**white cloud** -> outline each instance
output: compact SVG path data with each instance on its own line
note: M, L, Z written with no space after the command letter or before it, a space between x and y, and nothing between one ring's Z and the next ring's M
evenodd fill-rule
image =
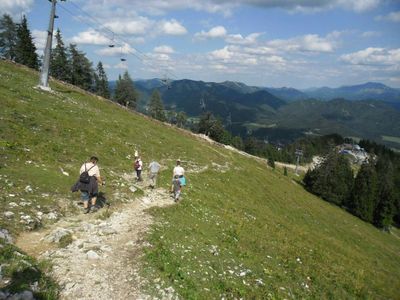
M151 20L145 17L135 16L134 19L130 18L126 20L115 20L104 23L104 27L111 30L117 34L128 35L142 35L147 33L154 25L154 21Z
M381 32L375 31L367 31L365 32L364 32L360 35L364 38L370 38L377 37L381 36Z
M226 46L222 49L221 49L210 52L210 57L214 59L225 60L227 60L233 57L233 53L230 49L230 47Z
M33 30L32 31L32 35L34 43L38 51L41 52L44 50L46 44L48 32L47 31ZM52 45L55 46L55 45L56 44Z
M128 66L127 62L120 62L112 67L115 69L128 70Z
M330 1L328 2L332 2L332 6L335 7L335 6L340 7L357 12L362 12L370 10L376 7L380 4L381 0L339 0L335 1Z
M161 15L171 11L190 9L212 13L220 13L224 15L231 15L235 9L238 9L242 6L254 6L267 9L272 8L279 8L294 12L309 12L334 9L338 8L360 12L368 11L378 6L384 0L292 0L227 0L194 0L190 1L184 0L151 0L143 1L121 0L104 0L100 2L96 0L86 0L85 3L90 10L97 9L106 10L115 12L117 7L124 7L127 12L134 10L139 12L143 12L147 14Z
M275 49L280 51L291 52L333 52L336 47L336 40L339 35L336 31L335 33L329 35L325 38L319 36L315 34L309 34L285 40L281 39L273 40L268 42L267 45L268 46Z
M370 47L363 50L343 55L339 58L344 62L354 65L372 65L391 66L389 65L397 66L397 68L400 63L400 48L396 49L376 48Z
M400 22L400 11L395 11L383 16L381 15L380 15L376 17L375 16L375 20L380 21L399 22Z
M154 63L154 61L163 62L167 62L171 61L171 57L168 54L164 53L150 53L152 54L147 54L147 57L151 59L150 63L151 62Z
M160 45L162 46L158 46L153 49L154 52L157 53L171 54L175 53L174 49L172 47L165 45Z
M13 17L19 17L22 15L20 14L25 14L30 11L33 5L34 1L32 0L1 0L0 3L0 8L1 16L4 14L8 14L12 16Z
M252 48L233 45L229 45L224 47L224 48L212 51L208 55L208 60L213 64L236 66L244 67L249 70L254 67L261 67L267 65L271 66L272 65L276 66L285 64L286 60L282 57L277 55L271 55L271 51L267 50L263 47L258 47Z
M249 44L253 44L257 42L257 38L263 33L252 33L244 37L240 34L231 34L227 36L225 40L227 43L234 44L243 44L241 45Z
M177 21L178 20L173 19L169 21L164 21L160 22L159 27L160 25L160 31L165 34L172 35L183 35L187 33L187 32L186 28Z
M125 43L125 44L119 47L115 47L111 48L109 47L100 49L96 51L96 54L104 56L127 56L125 55L136 53L135 49L133 49L130 45Z
M212 38L222 38L226 36L227 34L227 33L226 29L222 26L218 26L211 28L208 32L202 31L195 34L195 38L201 39Z
M90 29L87 31L81 32L77 35L71 38L71 42L73 43L80 44L84 44L103 45L107 45L112 43L111 39L92 29Z

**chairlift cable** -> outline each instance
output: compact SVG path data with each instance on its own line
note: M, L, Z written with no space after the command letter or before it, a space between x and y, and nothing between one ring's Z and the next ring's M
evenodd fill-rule
M59 7L60 7L63 9L72 16L78 19L78 21L79 21L85 24L94 30L105 35L107 39L108 37L109 39L108 33L103 33L105 32L96 28L93 28L93 24L91 24L87 22L81 17L77 16L71 11L65 7L60 5ZM127 51L128 53L134 56L138 59L143 63L143 58L142 58L135 53L130 51ZM113 33L112 31L108 30L109 31L112 33Z
M123 42L129 45L133 49L137 52L141 54L144 58L148 59L148 61L152 62L154 59L150 57L149 56L138 49L130 45L130 43L126 40L119 34L116 33L110 29L106 27L97 19L81 8L76 4L73 2L68 2L72 5L78 10L87 16L103 30L105 30L110 33L111 33L113 37L118 36L118 39ZM140 57L135 53L131 51L128 51L128 53L133 55L139 59L140 59L143 64L145 64L144 59ZM165 69L166 73L167 73L172 76L168 76L170 77L179 78L169 70ZM150 65L158 69L159 67L150 63ZM95 29L95 30L99 32L100 31ZM87 24L86 22L83 23ZM92 25L88 25L91 26L92 28Z

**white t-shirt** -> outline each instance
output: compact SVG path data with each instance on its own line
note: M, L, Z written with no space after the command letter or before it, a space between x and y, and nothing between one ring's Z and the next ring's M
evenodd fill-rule
M85 170L85 164L86 166L86 171L88 171L89 176L94 176L98 178L99 176L100 178L100 172L98 166L93 164L92 162L88 162L83 164L80 169L80 174L82 174Z
M178 175L178 176L182 176L184 175L184 171L183 167L182 167L178 165L179 166L174 167L173 172L173 176Z

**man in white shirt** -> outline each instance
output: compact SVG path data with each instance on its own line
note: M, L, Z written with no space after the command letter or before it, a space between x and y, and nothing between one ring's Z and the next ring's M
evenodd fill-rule
M148 167L150 171L149 176L150 182L150 186L152 189L154 188L156 184L157 176L161 167L159 163L156 161L152 161L149 165L149 167Z
M82 201L83 199L85 213L88 213L90 210L95 211L96 207L95 208L97 198L98 190L98 184L103 184L102 177L101 179L99 168L97 164L98 162L98 158L94 156L90 157L90 161L83 164L80 169L80 174L87 171L90 177L90 182L87 184L82 184L80 189L82 194L81 195ZM89 207L89 197L91 201L91 207Z
M177 158L176 165L173 170L173 181L176 175L179 179L181 183L181 189L182 187L182 186L186 185L186 180L184 176L185 172L184 168L181 165L181 160ZM170 192L172 193L174 189L174 185L172 184Z
M183 167L179 164L181 163L180 159L177 159L176 164L176 165L173 170L173 177L175 177L175 175L178 175L179 177L184 176L184 172L185 172Z

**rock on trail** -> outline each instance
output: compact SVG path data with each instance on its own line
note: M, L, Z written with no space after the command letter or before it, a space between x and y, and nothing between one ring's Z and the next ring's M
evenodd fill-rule
M119 210L112 213L110 217L104 220L96 218L103 210L98 213L76 216L63 219L56 223L46 230L35 232L27 232L21 235L17 242L18 246L28 253L37 257L50 260L53 265L52 275L61 287L60 299L96 299L100 300L119 299L151 299L142 290L145 280L139 276L140 264L140 257L143 253L144 242L142 238L153 222L151 216L145 212L146 209L155 206L161 207L174 204L167 191L157 189L130 203L122 205ZM72 237L72 242L64 248L60 248L54 243L60 235L60 227L64 233L69 233Z

